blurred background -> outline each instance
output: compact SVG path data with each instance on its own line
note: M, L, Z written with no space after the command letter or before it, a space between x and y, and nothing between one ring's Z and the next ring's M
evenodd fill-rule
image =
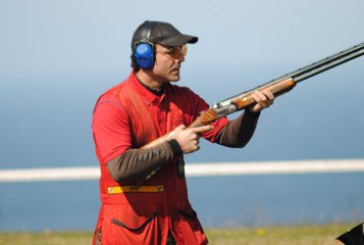
M135 29L145 20L157 20L170 22L182 32L198 36L199 42L188 47L188 54L182 68L182 78L179 84L190 87L210 104L254 87L328 56L363 42L364 2L359 0L290 1L286 0L268 1L183 1L175 4L170 1L82 1L13 0L0 2L0 157L0 170L10 169L97 166L90 125L94 103L102 92L125 79L130 73L131 38ZM362 95L364 88L363 77L364 57L361 57L298 84L294 90L276 100L274 106L263 112L254 137L245 149L229 149L203 142L201 151L187 156L187 164L199 163L314 160L319 159L364 159L364 115ZM353 173L240 176L189 177L190 198L204 226L253 226L287 224L341 222L358 222L364 218L364 198L361 194L364 181L364 172ZM97 180L91 181L67 181L8 183L0 183L0 230L93 229L100 204Z

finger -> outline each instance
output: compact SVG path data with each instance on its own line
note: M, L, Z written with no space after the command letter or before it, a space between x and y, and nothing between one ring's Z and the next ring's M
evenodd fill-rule
M195 145L194 146L192 150L195 151L199 150L200 148L201 147L197 144Z
M265 95L261 92L259 91L255 91L252 95L253 99L255 100L256 104L263 106L265 105L265 101L267 101L267 99Z
M182 124L177 127L178 128L185 129L187 127L183 124Z
M261 91L255 95L258 97L255 105L252 109L252 111L256 111L257 112L263 110L263 109L268 107L273 104L274 96L270 91Z
M266 107L268 107L272 105L274 101L275 98L273 93L271 91L267 90L266 92L265 90L265 95L266 95L268 99L266 103Z
M252 92L251 96L254 100L257 104L260 100L260 99L258 95L258 92L257 91L253 93Z
M259 99L259 101L263 101L263 102L267 100L267 99L266 95L262 92L261 91L257 91L257 93L256 94Z
M206 132L212 129L213 127L210 125L203 125L205 126L201 126L193 128L192 127L192 132L197 133L201 133Z
M178 126L173 130L175 131L179 130L183 130L187 127L183 124L182 124Z
M275 97L273 93L269 90L264 90L262 91L266 97L270 100L274 100Z

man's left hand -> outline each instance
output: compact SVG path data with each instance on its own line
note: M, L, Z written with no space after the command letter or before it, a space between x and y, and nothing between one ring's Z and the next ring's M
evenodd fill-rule
M252 95L252 96L256 103L250 107L249 108L252 113L257 113L268 107L272 105L275 97L274 97L273 93L266 89L267 90L255 91Z

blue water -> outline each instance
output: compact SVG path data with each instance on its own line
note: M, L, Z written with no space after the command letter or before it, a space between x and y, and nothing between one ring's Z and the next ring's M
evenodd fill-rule
M364 115L362 93L364 87L362 71L363 63L359 60L312 78L298 85L293 91L278 98L272 107L262 113L254 137L244 149L229 149L201 141L201 150L186 157L188 163L195 162L298 160L364 158ZM81 75L73 71L58 76L50 75L25 77L20 74L8 75L1 84L0 111L1 117L0 138L0 169L19 168L97 166L90 125L93 105L98 96L106 89L116 84L129 74L120 74L118 69L113 73ZM277 175L226 177L189 177L189 190L191 203L198 213L203 225L212 227L225 226L253 226L285 224L340 222L356 222L364 219L363 173L345 174ZM52 182L0 184L0 230L40 230L47 229L62 230L79 229L92 230L95 224L100 203L98 195L98 181L75 181L71 182ZM180 85L190 86L210 104L251 88L305 64L280 64L265 68L245 66L243 70L228 66L218 68L219 72L211 72L212 68L198 68L198 71L186 70Z
M364 220L364 196L362 190L364 183L364 173L344 173L340 174L305 174L283 175L234 176L220 177L189 177L188 180L190 200L202 223L206 227L228 227L247 226L251 227L277 225L282 224L287 225L309 223L318 224L336 222L346 222L357 223ZM93 230L96 220L100 203L98 195L98 181L72 181L68 182L47 182L0 184L0 231L41 231L45 229L60 230Z

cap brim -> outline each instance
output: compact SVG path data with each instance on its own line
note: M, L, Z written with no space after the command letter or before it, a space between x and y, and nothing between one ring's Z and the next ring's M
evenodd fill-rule
M181 46L187 43L193 44L197 42L198 41L198 37L188 35L180 34L181 35L177 35L164 40L160 42L159 43L166 46L174 47Z

